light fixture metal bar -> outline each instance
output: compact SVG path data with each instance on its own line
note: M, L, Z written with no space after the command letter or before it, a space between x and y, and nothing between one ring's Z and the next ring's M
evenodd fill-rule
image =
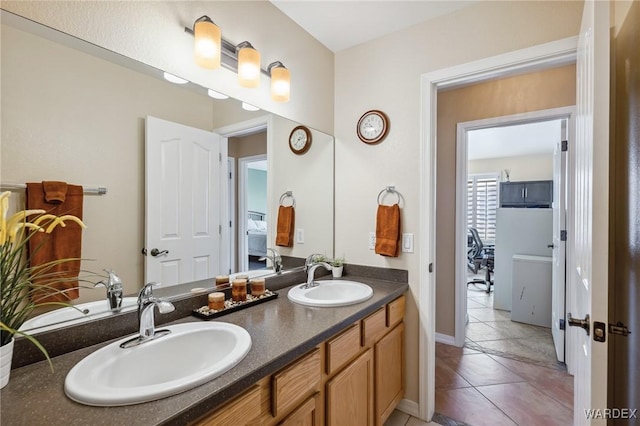
M238 70L238 65L237 52L236 45L221 37L221 65L225 68L235 72L239 71ZM194 33L192 29L188 27L184 27L184 31L189 34L194 35ZM269 77L270 77L269 71L261 67L261 73Z

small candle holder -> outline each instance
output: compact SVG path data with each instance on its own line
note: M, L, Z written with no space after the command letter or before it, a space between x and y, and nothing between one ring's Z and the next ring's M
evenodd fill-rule
M210 309L218 311L224 309L225 295L224 293L220 292L213 292L215 293L210 293L208 296L208 305L209 309Z
M265 294L266 287L264 278L255 278L251 280L251 295L257 297L261 296Z
M247 279L236 279L232 281L232 300L236 302L242 301L246 301L247 297Z

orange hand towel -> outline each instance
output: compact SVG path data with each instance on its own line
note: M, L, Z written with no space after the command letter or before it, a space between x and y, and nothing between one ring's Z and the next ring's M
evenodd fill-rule
M34 233L28 242L30 257L30 266L34 267L53 261L72 258L77 259L81 258L82 229L76 222L66 221L66 227L58 226L50 234L42 233ZM47 200L46 187L60 188L57 182L50 185L45 185L46 181L41 183L27 183L26 200L26 209L41 209L51 214L58 216L70 214L82 219L83 209L83 186L69 185L65 184L66 188L63 202ZM33 294L31 299L38 303L54 301L66 302L79 297L78 278L80 267L80 259L57 264L46 271L57 274L60 280L52 283L50 279L45 282L34 280L35 284L49 285L52 289L43 289ZM44 226L48 225L45 221Z
M277 226L276 245L278 246L289 247L293 247L293 240L295 221L295 211L293 206L279 206Z
M60 204L65 202L67 189L67 182L51 181L43 181L42 184L44 192L44 199L47 203L56 204Z
M399 253L400 249L401 223L400 216L400 209L398 203L391 206L378 205L376 224L376 236L375 253L380 254L384 256L397 257Z

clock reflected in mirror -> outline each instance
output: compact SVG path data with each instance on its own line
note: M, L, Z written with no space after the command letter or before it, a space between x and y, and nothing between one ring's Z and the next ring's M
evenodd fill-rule
M299 155L303 154L307 152L311 146L312 140L312 136L310 130L305 126L300 125L296 127L291 131L289 139L289 145L292 152Z
M363 114L359 120L356 129L359 139L363 142L369 144L374 144L382 141L387 135L389 128L389 122L388 118L384 112L377 110L370 110Z

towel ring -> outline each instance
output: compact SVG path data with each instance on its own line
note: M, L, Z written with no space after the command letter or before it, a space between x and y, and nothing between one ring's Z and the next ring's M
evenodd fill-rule
M397 204L400 204L401 198L401 194L396 190L394 186L389 186L380 191L380 192L377 197L377 201L378 205L382 204L381 196L386 193L394 193L397 197Z
M287 191L281 195L279 201L279 205L284 206L284 202L287 198L291 198L291 206L295 208L295 199L293 196L292 191Z

